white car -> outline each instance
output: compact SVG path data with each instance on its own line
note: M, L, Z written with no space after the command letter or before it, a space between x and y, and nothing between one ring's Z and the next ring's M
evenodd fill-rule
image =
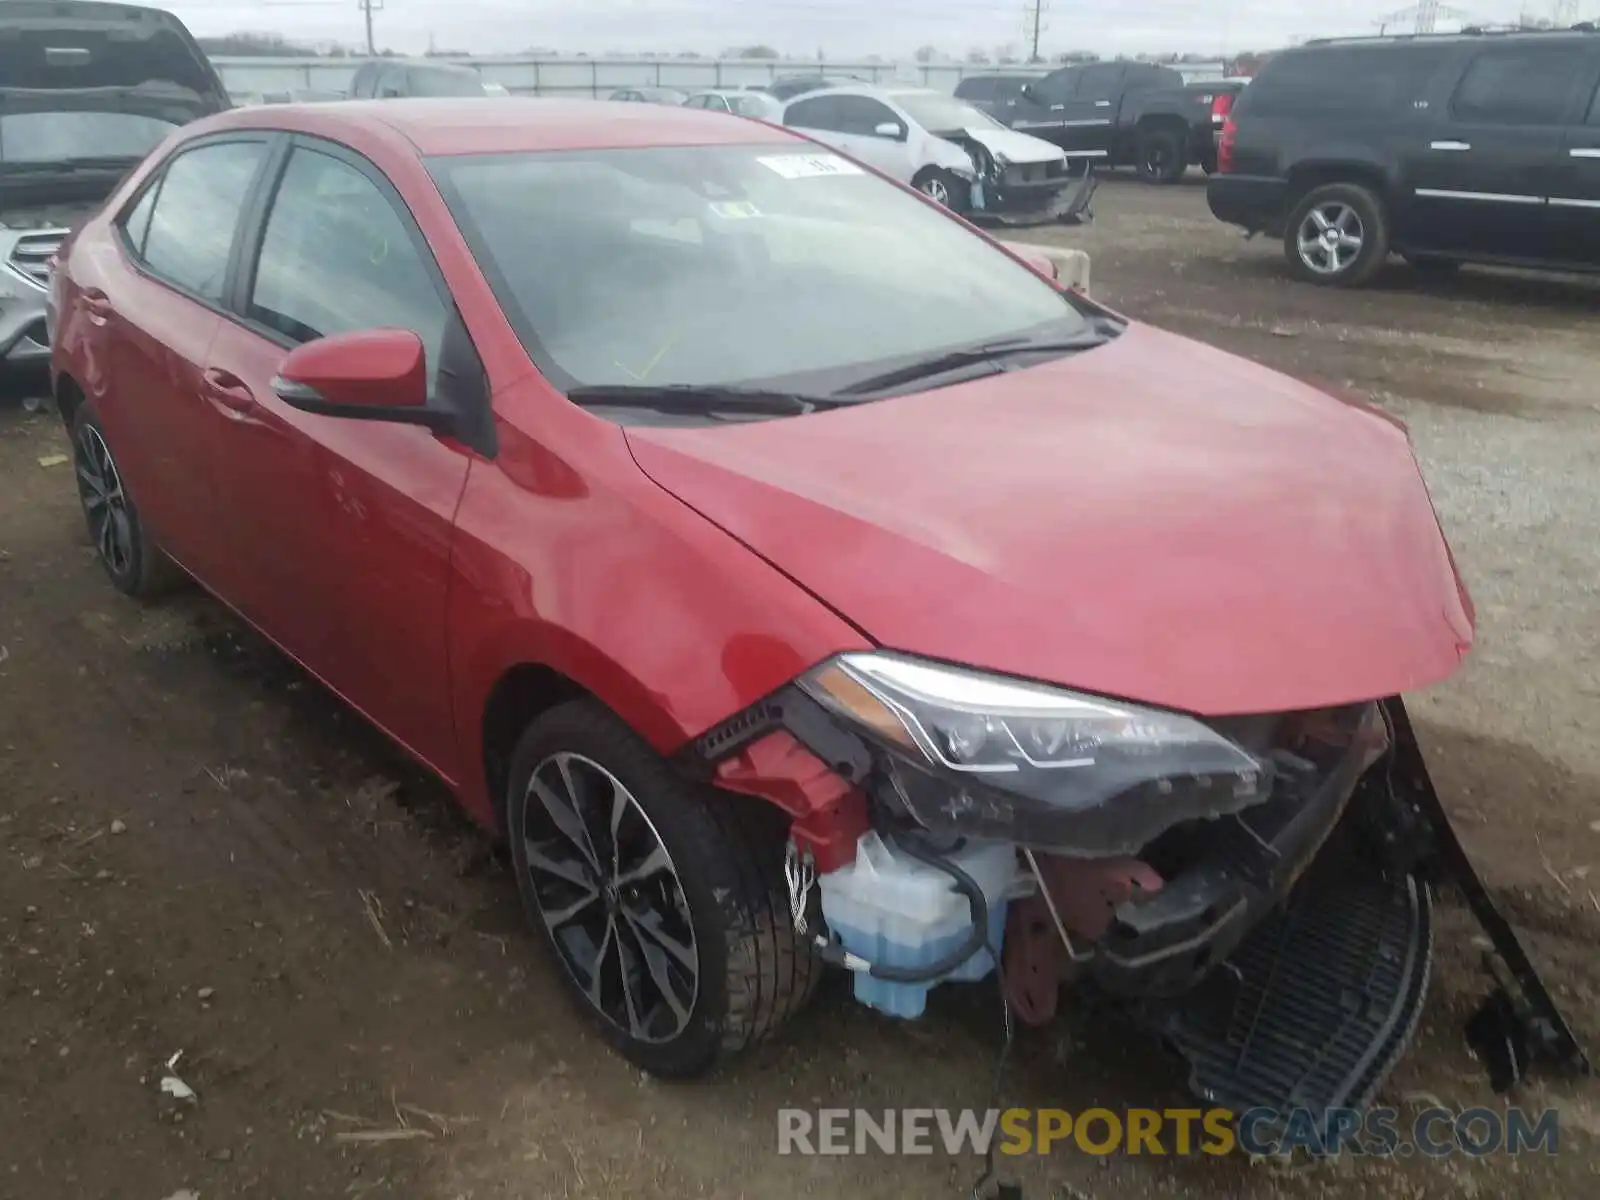
M968 102L928 88L839 86L799 96L783 105L781 122L918 189L944 205L963 212L981 211L1003 217L1008 209L1049 214L1072 182L1067 156L1054 144L1007 128Z
M763 92L745 89L712 89L692 95L684 102L684 107L699 108L776 122L783 106L776 98Z

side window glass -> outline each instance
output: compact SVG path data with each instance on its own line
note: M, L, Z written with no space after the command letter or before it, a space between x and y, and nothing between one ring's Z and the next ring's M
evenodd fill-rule
M1083 73L1082 68L1069 68L1049 74L1033 84L1032 91L1040 99L1047 103L1054 104L1064 103L1073 97Z
M203 146L181 153L168 164L149 221L141 257L149 269L174 284L208 300L221 301L234 236L243 205L267 151L264 142L229 142Z
M426 348L430 373L437 368L439 352L450 316L408 228L387 197L366 175L331 155L301 148L291 154L266 223L247 317L300 343L336 333L384 327L409 329L419 334Z
M1582 51L1561 51L1511 48L1486 51L1473 60L1459 83L1450 111L1458 120L1511 125L1550 125L1561 124L1579 74L1590 67Z
M121 222L125 236L135 255L143 256L145 239L157 193L160 187L160 178L151 181L146 187L141 197L133 209L124 216Z
M1076 93L1078 98L1091 100L1111 98L1120 87L1124 68L1119 64L1095 64L1084 68L1081 81Z
M844 132L861 136L876 136L875 129L880 124L886 123L903 124L893 111L879 101L859 96L843 96L835 98L840 111L840 126Z
M843 131L835 97L820 97L816 99L799 101L788 110L784 124L794 127L836 131Z

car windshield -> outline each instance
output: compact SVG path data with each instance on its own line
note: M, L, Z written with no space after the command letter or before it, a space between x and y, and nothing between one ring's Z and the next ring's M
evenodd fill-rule
M45 164L82 159L106 159L138 162L176 127L171 123L148 116L116 112L72 111L68 112L30 112L0 115L0 161L13 164Z
M920 126L933 132L960 130L973 127L982 128L1004 128L996 120L966 101L938 92L914 92L892 93L892 99Z
M776 106L759 94L755 93L725 95L726 100L733 112L748 117L766 117L774 114Z
M1092 323L1076 302L942 212L834 154L775 142L763 145L618 149L432 158L429 167L516 332L545 376L565 391L579 385L783 386L831 392L904 362L963 346L1021 336L1067 339L1092 334Z

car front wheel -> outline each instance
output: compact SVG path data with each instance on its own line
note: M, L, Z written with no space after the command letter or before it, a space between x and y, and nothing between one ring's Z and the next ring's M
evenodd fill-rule
M1388 222L1381 200L1368 187L1347 183L1331 183L1311 189L1295 207L1286 226L1283 251L1292 270L1302 280L1329 286L1356 286L1368 281L1382 266L1388 254L1389 239Z
M553 954L568 991L615 1048L638 1067L661 1077L692 1077L770 1034L801 1008L813 990L822 965L792 929L783 872L784 827L778 813L757 799L720 793L683 778L611 712L592 700L581 700L554 708L531 723L513 755L507 815L514 870L525 908Z
M964 211L967 185L953 173L935 168L924 168L913 181L914 187L943 206L957 212Z

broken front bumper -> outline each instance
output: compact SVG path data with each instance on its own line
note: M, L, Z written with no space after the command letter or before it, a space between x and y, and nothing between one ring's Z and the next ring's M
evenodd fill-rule
M1073 862L1028 855L1041 884L1037 897L1013 906L1007 933L1007 985L1022 1018L1036 1024L1053 1018L1060 978L1075 978L1151 1031L1189 1062L1191 1088L1206 1102L1235 1110L1359 1108L1366 1105L1405 1051L1425 1005L1433 948L1432 909L1435 892L1454 886L1480 922L1506 974L1468 1024L1466 1036L1499 1092L1510 1088L1538 1061L1586 1075L1591 1066L1510 927L1499 913L1456 838L1431 784L1404 707L1397 698L1369 710L1386 753L1375 765L1358 743L1331 772L1288 779L1266 804L1222 820L1188 823L1165 834L1138 859Z
M966 216L976 223L1016 228L1049 224L1081 224L1093 218L1089 204L1099 183L1090 168L1081 177L1022 183L1010 183L981 180L973 183Z

